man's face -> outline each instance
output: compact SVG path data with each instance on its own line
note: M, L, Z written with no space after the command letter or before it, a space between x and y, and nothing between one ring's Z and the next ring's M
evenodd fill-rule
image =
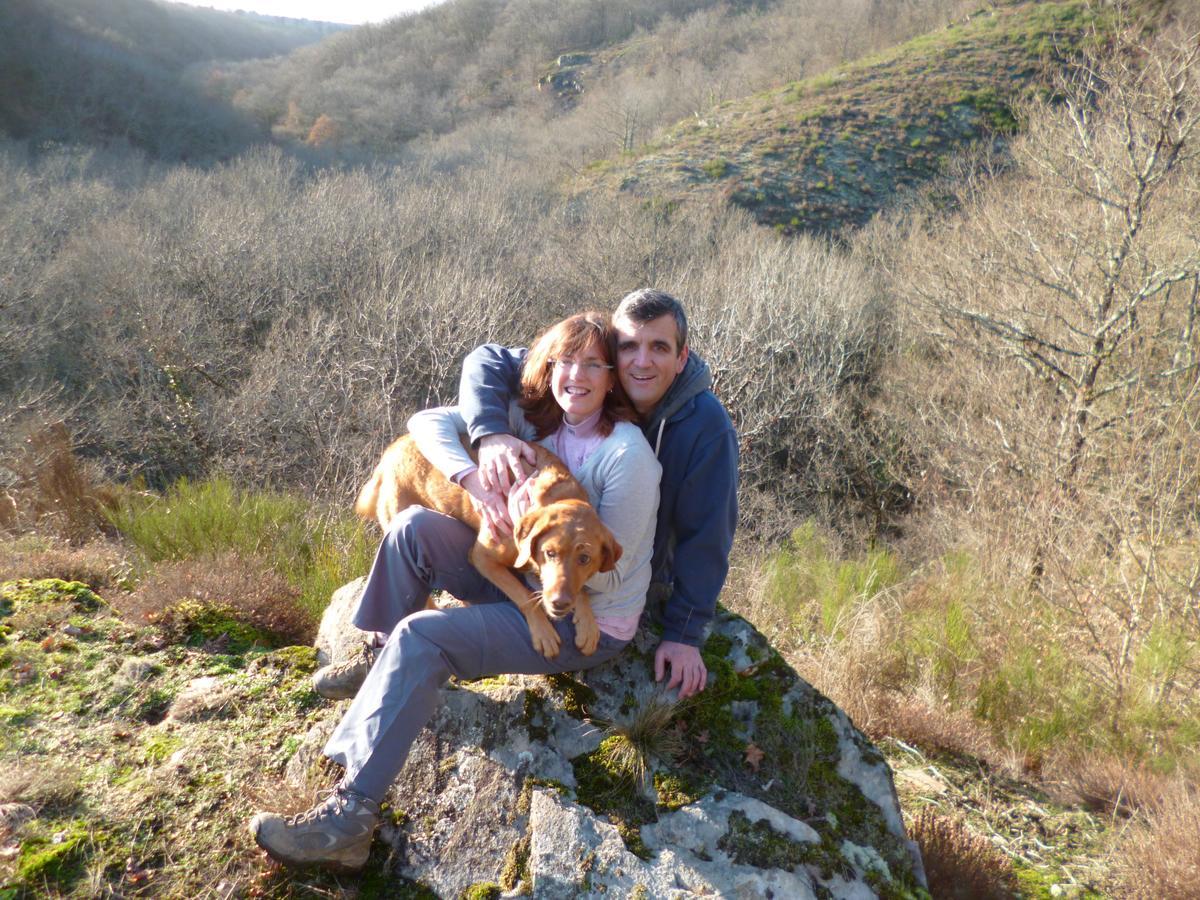
M687 362L687 349L678 347L678 329L673 316L667 314L645 322L637 322L625 317L616 318L613 323L618 336L617 372L619 380L640 416L648 415L663 397Z

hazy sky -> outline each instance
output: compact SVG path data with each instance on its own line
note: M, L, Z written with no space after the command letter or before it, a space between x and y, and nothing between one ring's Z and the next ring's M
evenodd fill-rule
M438 0L193 0L187 5L204 6L226 10L245 10L271 15L344 23L380 22L400 14L433 5Z

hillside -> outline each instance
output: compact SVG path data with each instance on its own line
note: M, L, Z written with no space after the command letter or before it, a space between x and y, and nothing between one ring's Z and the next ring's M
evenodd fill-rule
M788 232L834 232L861 225L902 191L925 182L942 171L950 157L973 143L1001 140L1017 127L1015 108L1029 94L1044 90L1065 56L1077 48L1099 20L1089 3L1069 0L985 9L952 26L922 36L876 56L845 65L829 72L735 101L678 124L666 137L622 160L594 163L583 184L612 186L641 195L670 199L716 195L750 211L760 223Z
M256 130L224 104L205 97L190 68L211 60L240 60L286 53L344 27L332 24L268 18L144 0L13 0L0 6L0 133L19 139L95 142L124 141L160 157L199 158L238 151L259 136Z
M964 0L933 0L917 4L863 0L766 0L760 3L719 3L714 0L566 0L550 4L542 0L450 0L444 4L381 24L360 27L284 58L223 67L208 79L207 86L280 140L317 144L330 152L396 154L410 145L444 144L436 149L444 156L473 159L495 145L524 159L545 153L554 169L647 141L663 126L723 98L738 96L887 47L945 23L970 5ZM562 57L590 59L579 104L561 104L553 86L543 81Z

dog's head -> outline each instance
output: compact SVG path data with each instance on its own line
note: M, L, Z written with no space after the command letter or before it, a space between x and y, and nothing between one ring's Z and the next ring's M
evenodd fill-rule
M519 552L514 567L533 566L542 584L542 602L548 616L561 619L571 612L583 592L585 583L594 573L611 571L621 557L622 548L591 506L579 500L566 500L548 504L530 511L518 521L514 529L514 538Z

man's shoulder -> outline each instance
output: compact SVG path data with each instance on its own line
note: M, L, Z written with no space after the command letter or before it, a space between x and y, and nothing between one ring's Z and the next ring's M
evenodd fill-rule
M706 389L695 396L674 416L668 422L668 430L677 425L682 432L711 432L713 436L726 430L733 430L732 420L723 404L710 389Z

